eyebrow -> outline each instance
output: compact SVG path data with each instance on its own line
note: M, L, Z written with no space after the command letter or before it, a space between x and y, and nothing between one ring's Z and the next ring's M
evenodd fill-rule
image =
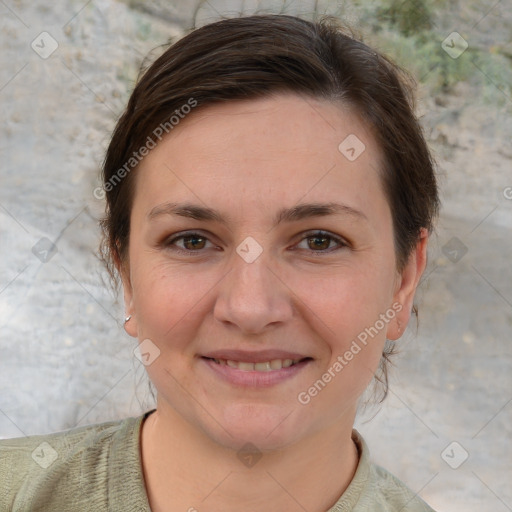
M354 218L358 220L369 220L363 212L352 207L344 204L330 202L328 203L303 203L290 208L282 208L274 218L274 227L284 222L294 222L313 217L319 217L331 215L346 215ZM201 221L214 221L224 225L228 225L228 220L222 216L220 212L211 208L189 203L177 203L170 202L155 206L147 215L148 219L151 220L162 215L176 215Z

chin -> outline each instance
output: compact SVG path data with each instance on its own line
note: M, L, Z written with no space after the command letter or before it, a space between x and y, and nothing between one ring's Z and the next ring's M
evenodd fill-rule
M221 445L237 450L249 442L254 445L261 451L281 449L294 442L300 435L299 430L304 430L304 421L299 422L292 410L283 406L262 404L230 404L222 412L222 425L225 429L220 428L216 423L214 438Z

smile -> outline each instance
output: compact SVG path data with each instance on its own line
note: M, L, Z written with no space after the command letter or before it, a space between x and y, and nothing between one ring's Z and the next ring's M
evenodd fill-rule
M288 358L284 359L273 358L266 360L260 360L256 362L208 357L202 356L201 360L205 363L205 367L217 377L226 382L237 387L252 388L265 388L275 385L293 378L303 372L314 360L310 357L295 359Z
M257 363L213 358L207 358L212 360L219 365L232 367L242 371L250 371L267 372L275 370L280 370L283 368L287 368L300 362L303 359L275 359L263 362L257 362Z

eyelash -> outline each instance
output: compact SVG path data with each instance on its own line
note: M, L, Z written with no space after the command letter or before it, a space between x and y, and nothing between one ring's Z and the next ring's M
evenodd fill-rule
M309 250L309 253L321 255L329 254L333 252L349 246L349 244L341 238L335 235L319 230L311 232L306 232L299 243L310 238L327 238L338 243L340 247L334 249L317 251ZM170 248L178 253L190 255L195 253L200 254L203 250L192 251L194 250L186 250L176 247L178 246L171 247L176 241L187 238L200 238L209 241L207 237L197 232L186 232L188 233L181 234L170 239L164 240L163 244L166 248Z

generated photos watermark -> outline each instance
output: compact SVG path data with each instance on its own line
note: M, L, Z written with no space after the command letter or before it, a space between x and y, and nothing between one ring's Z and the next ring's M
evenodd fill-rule
M174 114L166 121L159 124L147 138L145 143L136 151L134 151L131 157L109 179L108 181L101 186L94 189L93 194L96 199L101 200L105 198L106 192L112 191L143 159L148 155L150 150L156 148L157 141L161 141L164 135L170 133L180 122L187 115L191 112L192 108L196 107L199 103L194 98L190 98L187 102L174 112Z
M336 360L327 371L306 390L300 392L297 396L299 403L303 405L309 404L312 398L318 395L326 386L330 382L347 366L362 349L362 346L366 346L369 338L373 339L380 332L395 318L396 314L403 309L403 304L396 302L384 313L380 314L379 319L371 326L364 329L352 342L349 348L342 355L338 355Z

